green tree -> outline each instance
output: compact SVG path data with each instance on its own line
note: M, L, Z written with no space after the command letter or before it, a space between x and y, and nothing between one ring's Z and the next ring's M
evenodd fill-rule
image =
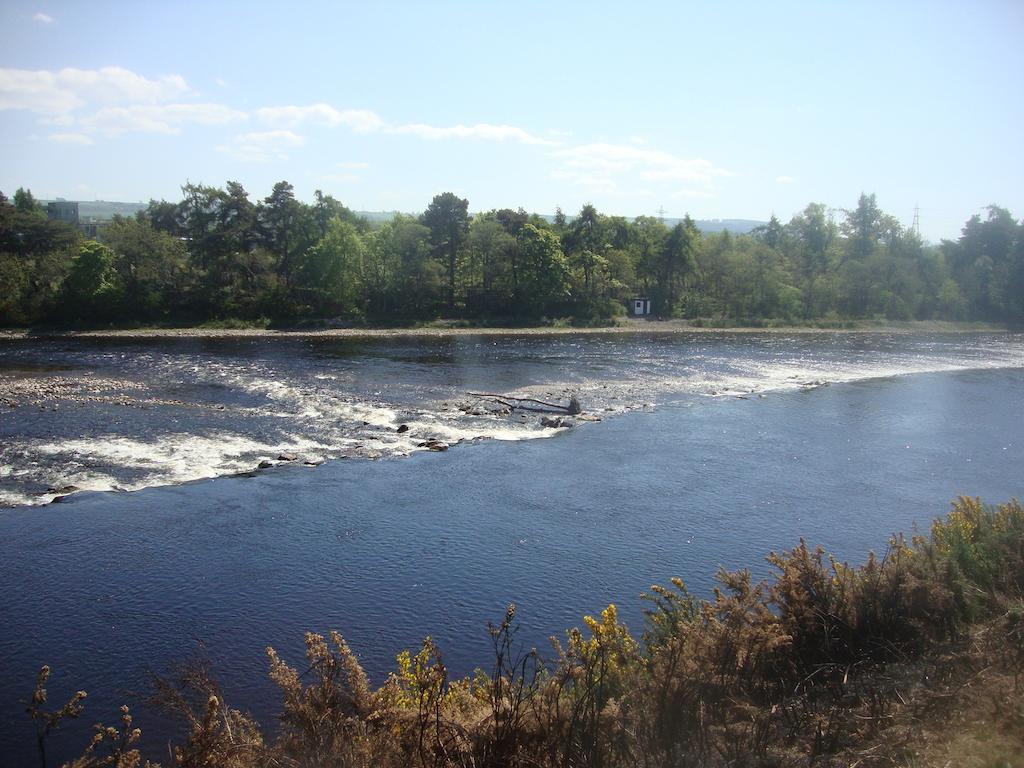
M960 285L971 317L992 320L1008 319L1014 316L1020 300L1019 295L1006 292L1016 274L1017 243L1020 237L1018 224L1007 209L992 204L987 207L987 217L983 220L977 213L967 221L955 248L950 249L951 264L954 277Z
M584 291L590 296L593 292L595 274L603 264L603 252L605 248L603 237L601 216L592 204L587 203L581 209L564 238L566 252L574 263L582 270Z
M46 215L42 205L35 199L30 190L19 187L14 194L13 201L14 206L20 213Z
M442 256L447 269L447 309L449 313L455 312L456 274L459 255L467 236L469 224L468 200L460 198L449 191L435 196L420 218L421 223L429 228L432 246L436 255Z
M88 321L107 321L116 315L120 294L117 274L114 268L114 254L111 249L96 241L86 240L81 245L72 263L64 283L64 314L72 319Z
M390 321L396 318L409 319L422 319L436 317L443 295L443 269L437 260L432 257L431 230L413 217L398 215L367 237L364 273L371 291L370 309L374 315Z
M561 207L556 207L555 213L553 217L553 225L554 231L561 236L566 230L568 226L567 218L564 213Z
M519 252L518 259L520 265L517 304L525 314L535 318L551 312L568 296L569 280L569 271L559 238L554 232L540 229L531 224L525 224L519 232L515 243Z
M663 250L668 231L662 220L649 216L641 216L636 218L630 231L630 240L629 247L635 272L641 282L640 292L644 294L650 293L652 286L656 283L658 274L658 261Z
M519 282L521 274L519 249L516 237L497 218L497 211L482 215L476 216L470 224L467 240L468 287L466 304L468 312L477 316L501 316L514 314L515 297L519 295ZM517 229L517 234L523 229L521 224Z
M122 312L125 319L154 320L180 314L185 306L185 292L187 288L187 251L181 239L153 227L148 216L141 215L136 218L115 217L103 231L103 240L113 253L113 268L123 289L122 298Z
M676 303L681 287L688 277L694 274L697 268L697 255L701 239L700 234L693 220L687 215L682 222L676 224L665 239L657 259L655 269L660 307L658 311L670 315L675 311Z
M795 263L802 282L801 288L804 298L804 318L823 316L831 301L831 289L829 274L834 261L833 246L838 233L836 225L824 204L812 203L790 221L786 228L787 239L791 247L791 257Z
M184 198L178 206L177 221L188 248L190 266L198 287L194 297L197 311L201 316L215 317L242 316L253 314L257 294L263 289L270 260L257 249L258 237L256 210L241 184L229 181L225 189L209 186L188 184L183 187Z
M864 260L876 250L883 239L899 227L894 218L883 213L877 205L876 196L861 193L856 209L844 211L845 219L841 229L846 238L847 257L858 260Z
M351 223L335 218L328 225L326 234L305 255L297 271L296 283L311 299L313 312L358 317L363 316L363 244L357 230Z
M312 217L317 230L317 237L321 238L325 235L332 221L337 219L352 225L361 236L370 230L369 222L364 218L356 214L329 194L327 196L319 189L314 192L314 202L312 206Z
M0 324L18 324L38 322L54 312L61 287L80 237L78 230L69 224L50 220L29 200L30 192L21 197L22 209L6 199L0 200Z
M302 205L295 199L293 186L286 181L280 181L274 185L272 192L263 202L259 209L258 214L264 240L269 250L275 255L277 273L283 279L286 286L290 284L297 256L303 251L301 227Z

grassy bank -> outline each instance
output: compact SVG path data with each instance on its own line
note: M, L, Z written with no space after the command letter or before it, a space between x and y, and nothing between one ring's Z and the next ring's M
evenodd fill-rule
M172 748L178 766L746 766L1012 766L1024 759L1024 508L1015 501L993 508L964 497L922 537L893 539L883 557L870 556L862 567L849 567L804 544L768 558L776 571L770 579L754 584L748 571L721 572L715 596L705 601L690 594L681 579L650 590L645 631L637 638L619 621L614 604L555 641L546 655L518 646L514 606L490 632L495 654L470 678L451 680L437 646L428 637L418 651L399 654L395 670L380 687L373 687L341 634L306 635L307 659L295 666L268 648L269 674L282 696L278 723L261 725L227 703L207 669L193 668L158 684L157 701L182 724L182 740ZM98 726L85 754L71 766L137 766L142 738L125 707L117 727ZM44 745L47 732L81 713L84 694L75 695L61 710L47 711L44 668L29 707Z
M858 321L836 324L800 324L736 325L724 320L708 321L621 319L615 325L584 327L553 325L517 327L468 325L455 322L442 321L405 327L287 328L273 329L260 325L227 322L193 327L111 327L76 329L55 327L0 330L0 338L18 339L59 337L112 338L196 338L314 337L367 338L414 337L591 334L626 333L677 334L712 333L815 333L830 332L929 333L1005 332L1012 329L997 324L941 321L876 322Z

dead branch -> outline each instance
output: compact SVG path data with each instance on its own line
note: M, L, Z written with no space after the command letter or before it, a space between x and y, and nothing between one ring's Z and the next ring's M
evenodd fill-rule
M503 394L479 392L466 392L467 395L480 398L490 399L510 408L545 413L575 414L580 412L578 400L571 398L569 405L560 405L533 398L512 396ZM534 403L545 407L544 409L527 406L520 404L525 402Z

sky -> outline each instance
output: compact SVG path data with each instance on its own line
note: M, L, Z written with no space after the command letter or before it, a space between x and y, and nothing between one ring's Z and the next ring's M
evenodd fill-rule
M909 226L916 210L925 239L956 238L967 218L996 203L1024 217L1024 2L732 2L728 3L484 2L59 2L0 0L0 189L9 196L23 186L41 198L124 201L179 200L182 184L241 182L255 201L268 195L275 181L288 180L305 201L319 188L355 210L423 211L434 195L448 190L468 199L471 211L520 206L539 213L574 212L589 201L608 214L786 220L812 202L826 203L840 219L862 192L875 193L881 208Z

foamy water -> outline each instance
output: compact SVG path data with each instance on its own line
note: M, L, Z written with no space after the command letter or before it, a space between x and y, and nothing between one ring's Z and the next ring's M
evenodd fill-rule
M525 440L552 437L565 429L542 426L538 413L493 414L467 391L495 392L562 403L578 396L588 414L604 419L634 410L711 398L769 396L775 392L922 373L1024 367L1024 334L899 335L859 334L764 335L710 334L678 337L607 336L351 341L323 340L151 340L146 342L76 341L4 341L0 346L0 391L6 404L0 418L0 506L38 505L75 491L129 491L234 474L279 464L311 465L338 458L389 458L429 449L430 441L452 445L480 440Z

